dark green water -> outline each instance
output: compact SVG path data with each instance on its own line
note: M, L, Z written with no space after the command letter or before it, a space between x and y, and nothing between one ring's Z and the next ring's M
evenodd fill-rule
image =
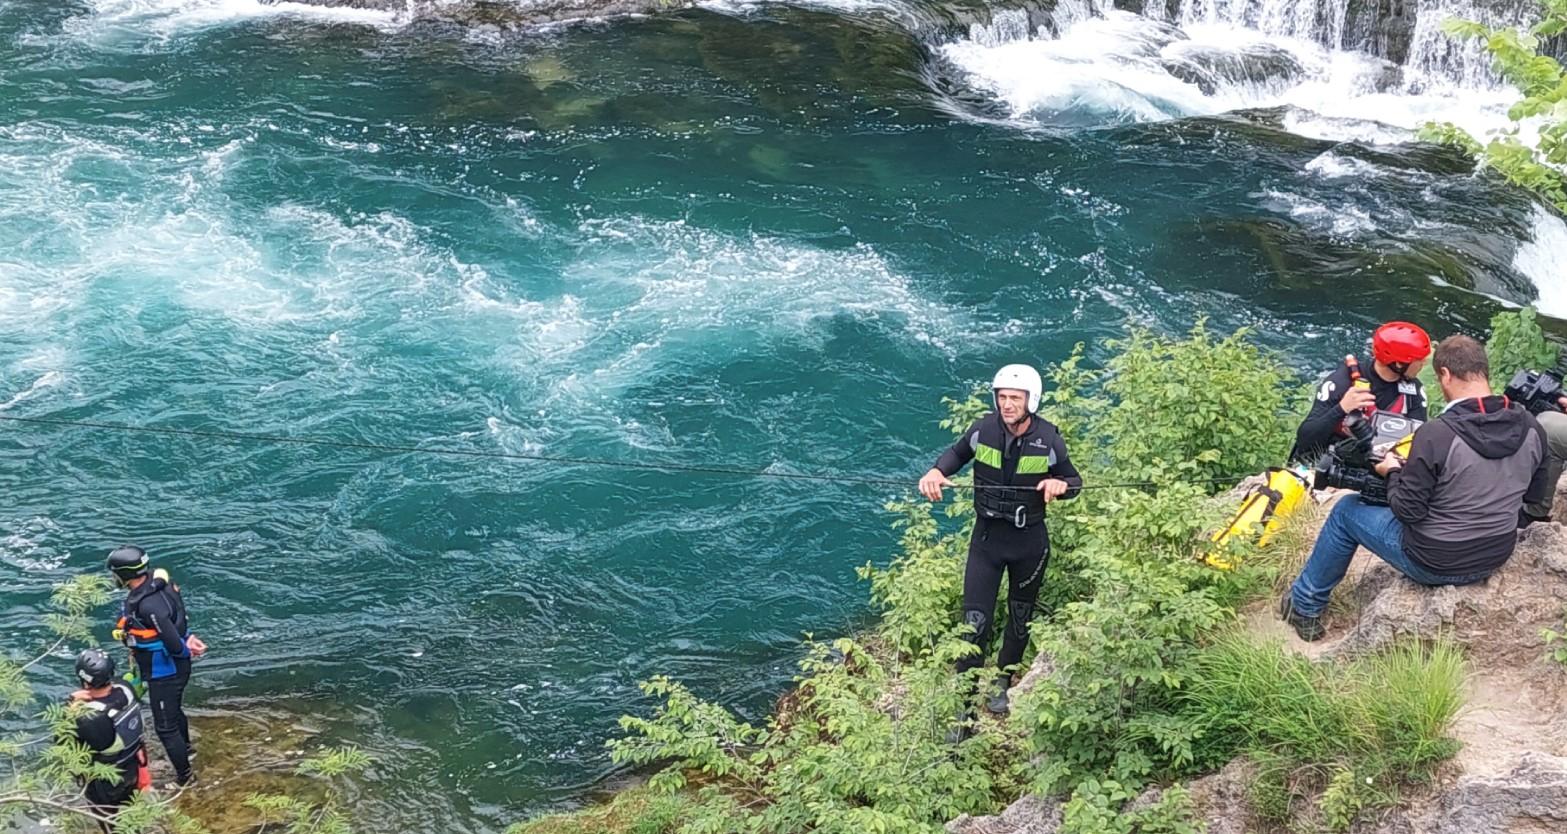
M0 407L3 413L289 434L358 441L863 474L918 474L943 442L938 405L1009 361L1049 362L1136 324L1179 332L1204 315L1223 328L1247 325L1305 369L1352 349L1372 323L1393 312L1444 331L1485 321L1501 298L1526 302L1537 290L1512 264L1535 210L1430 149L1347 145L1293 135L1258 119L1207 117L1061 132L1001 119L918 37L883 16L773 7L738 15L706 11L522 35L456 27L355 25L198 2L0 3ZM665 672L756 718L789 681L802 632L841 634L868 616L853 567L891 554L885 490L155 438L0 425L0 620L14 652L43 637L35 619L51 582L97 566L112 544L138 541L177 573L212 656L200 664L191 700L205 711L267 710L363 745L380 759L361 804L391 830L483 830L580 799L614 773L601 748L619 714L643 707L635 682ZM1374 166L1376 177L1324 178L1307 167L1328 152ZM1369 220L1349 234L1331 220L1358 212ZM41 679L63 686L63 658Z

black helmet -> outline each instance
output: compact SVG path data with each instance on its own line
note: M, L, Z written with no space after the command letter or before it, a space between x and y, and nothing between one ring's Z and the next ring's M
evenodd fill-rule
M113 659L103 650L96 648L90 648L81 652L76 661L75 667L77 676L88 689L97 689L108 685L115 675L115 665Z
M108 568L122 581L133 579L147 574L149 567L149 559L145 550L135 546L127 545L114 549L109 555L107 561Z

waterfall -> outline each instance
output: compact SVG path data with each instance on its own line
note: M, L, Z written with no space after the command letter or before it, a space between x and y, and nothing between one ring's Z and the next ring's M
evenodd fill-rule
M1028 12L1021 9L1001 9L993 12L989 23L970 23L968 39L975 44L984 47L993 47L1016 41L1027 40L1032 36Z
M1523 7L1500 9L1496 3L1480 3L1475 0L1421 0L1406 60L1406 90L1417 92L1447 87L1468 88L1488 88L1497 86L1501 81L1492 68L1492 60L1479 41L1456 41L1442 30L1443 23L1450 18L1473 20L1492 26L1519 25L1525 18Z
M1332 48L1344 48L1343 40L1349 13L1350 0L1238 0L1187 0L1182 4L1178 20L1183 25L1198 23L1220 23L1253 29L1269 35L1314 40Z
M1052 26L1057 34L1062 33L1073 25L1098 17L1104 17L1114 6L1109 0L1060 0L1051 15Z

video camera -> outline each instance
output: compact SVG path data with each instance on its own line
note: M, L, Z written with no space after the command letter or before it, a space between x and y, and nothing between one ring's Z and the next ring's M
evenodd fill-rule
M1368 416L1356 411L1346 417L1344 424L1350 435L1332 445L1317 464L1313 479L1313 489L1338 488L1359 492L1364 503L1382 505L1388 504L1387 481L1373 469L1390 452L1401 446L1423 422L1403 415L1377 411Z
M1538 415L1544 413L1562 411L1557 399L1567 395L1562 383L1567 376L1567 359L1555 369L1541 372L1529 370L1519 370L1506 386L1504 393L1512 401L1522 404L1531 414Z

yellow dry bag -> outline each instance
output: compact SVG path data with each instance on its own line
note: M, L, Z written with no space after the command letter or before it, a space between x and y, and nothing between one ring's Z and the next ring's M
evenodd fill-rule
M1266 482L1251 489L1242 500L1240 506L1227 525L1211 537L1215 546L1205 557L1206 564L1226 571L1235 567L1227 546L1230 542L1255 540L1259 546L1265 545L1276 530L1281 520L1289 516L1309 494L1309 484L1303 475L1290 469L1268 469Z

